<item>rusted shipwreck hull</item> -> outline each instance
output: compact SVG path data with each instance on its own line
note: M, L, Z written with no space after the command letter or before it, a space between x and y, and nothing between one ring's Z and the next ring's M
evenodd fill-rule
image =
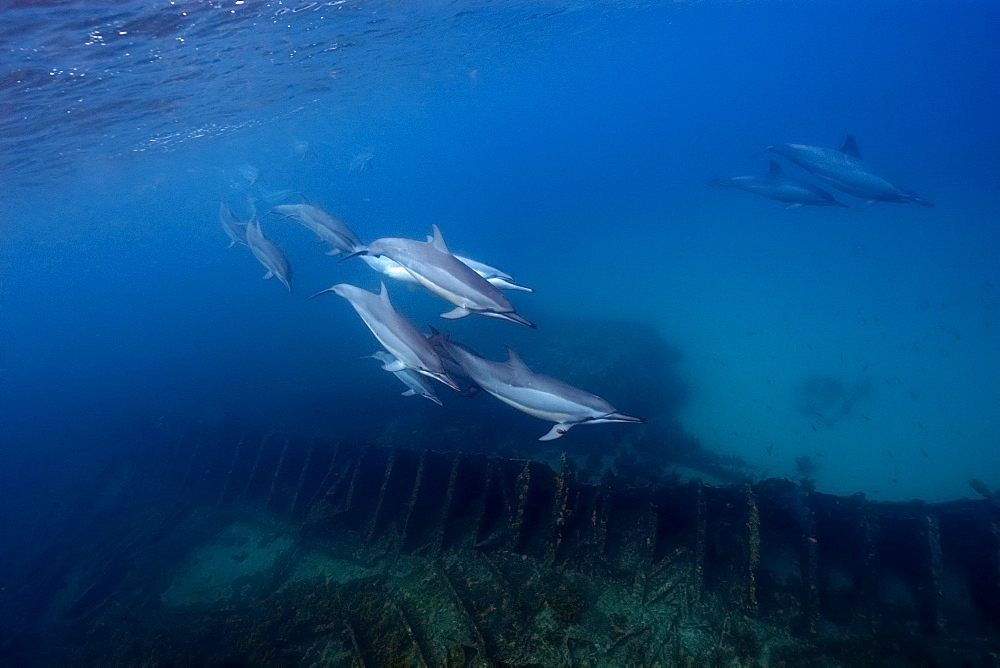
M104 544L90 581L70 562L59 577L81 583L49 598L35 611L42 622L22 631L78 637L83 656L106 662L217 660L255 665L279 661L301 665L623 663L709 665L735 661L741 665L873 665L891 661L945 665L997 665L1000 646L1000 511L988 501L885 503L819 493L784 479L716 488L697 481L636 487L608 472L598 481L583 481L565 456L559 465L471 454L345 443L282 435L191 429L158 433L127 469L132 482L103 505L141 528ZM220 524L248 509L267 517L273 531L293 536L295 547L267 572L266 584L247 585L220 606L190 604L182 611L161 611L155 624L133 610L127 629L118 624L125 608L151 609L160 594L145 564L157 550L157 574L170 569L167 555L217 535ZM289 576L307 553L360 564L358 577L308 582ZM104 645L94 639L94 628L117 628ZM192 528L191 514L209 512L214 519ZM162 641L183 628L187 643ZM191 633L201 623L213 632ZM92 541L99 521L89 523Z

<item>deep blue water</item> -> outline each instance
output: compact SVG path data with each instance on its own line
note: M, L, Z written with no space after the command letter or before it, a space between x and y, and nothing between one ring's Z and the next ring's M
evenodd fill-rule
M679 357L677 371L687 394L676 420L707 450L744 459L756 476L798 476L796 458L811 456L819 489L884 498L970 497L969 477L1000 487L1000 235L996 185L1000 179L999 8L992 2L677 2L673 3L393 2L288 3L228 2L119 3L110 8L71 2L7 2L0 11L0 416L7 522L26 524L36 495L103 464L101 444L135 424L178 418L245 421L309 433L369 435L400 414L410 421L475 421L477 409L507 416L528 440L550 428L483 396L473 408L440 390L446 406L399 397L396 382L367 359L376 343L343 300L306 298L337 281L377 289L378 278L357 260L337 262L301 227L269 215L263 225L292 260L294 294L269 279L246 248L230 248L216 216L219 200L248 217L247 199L287 191L286 201L312 200L350 224L363 240L392 235L422 238L437 222L453 248L507 270L537 293L511 295L521 312L540 325L534 334L496 320L442 321L445 302L413 288L390 284L395 303L422 326L444 326L497 360L507 331L534 369L553 372L546 332L556 318L621 318L652 324ZM708 188L710 177L764 173L770 144L789 142L837 148L850 133L874 169L937 205L891 204L794 210L748 193ZM841 418L821 421L801 410L802 392L814 379L863 390ZM556 444L572 451L574 439L608 438L609 452L637 426L576 428ZM604 397L627 413L619 396Z

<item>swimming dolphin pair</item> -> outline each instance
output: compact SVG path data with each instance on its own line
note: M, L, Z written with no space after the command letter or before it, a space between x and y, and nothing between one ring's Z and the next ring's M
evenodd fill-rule
M457 259L471 268L495 287L502 290L516 290L530 292L535 292L531 288L516 284L511 276L491 266L460 255L454 255ZM418 280L403 267L388 257L362 254L360 258L374 270L396 280L415 284L419 284Z
M363 245L353 231L346 224L315 206L305 204L275 205L273 212L294 219L315 233L319 240L330 244L328 255L353 254ZM499 289L516 290L534 292L531 288L517 285L509 274L489 265L460 255L454 256ZM362 255L362 259L375 270L394 279L414 283L419 283L407 270L386 256Z
M521 359L514 350L507 348L508 358L506 362L497 362L485 359L475 354L464 346L451 341L445 336L439 336L439 343L449 355L479 387L505 403L523 412L556 424L538 440L546 441L561 437L575 425L618 422L627 423L645 423L646 419L620 413L604 399L554 378L533 372Z
M788 209L796 208L807 205L818 206L834 206L845 207L848 206L838 201L827 191L811 183L788 176L776 162L770 161L769 171L763 176L742 176L724 179L718 178L711 180L708 185L739 189L789 204Z
M495 286L469 266L458 259L450 252L437 225L432 225L433 234L426 242L402 238L381 238L359 248L352 255L370 255L388 258L405 269L417 282L455 306L453 310L444 313L440 316L447 319L463 318L473 313L508 320L533 328L535 325L517 313L508 298Z
M779 144L767 147L768 150L787 159L818 177L833 188L865 200L870 204L878 202L893 202L898 203L915 202L924 206L933 207L932 203L920 198L913 192L899 187L874 173L869 167L862 162L861 155L854 137L849 135L840 150L797 144Z
M408 369L438 381L458 391L459 387L448 375L440 358L428 340L408 318L396 311L391 302L384 281L378 295L345 283L335 285L312 296L313 298L331 292L346 299L355 310L378 341L393 359L383 364L383 369L394 373Z

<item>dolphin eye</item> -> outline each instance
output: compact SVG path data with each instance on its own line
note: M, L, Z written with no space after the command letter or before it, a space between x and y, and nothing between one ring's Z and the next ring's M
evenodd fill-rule
M556 431L560 434L566 434L568 430L564 429L559 429Z

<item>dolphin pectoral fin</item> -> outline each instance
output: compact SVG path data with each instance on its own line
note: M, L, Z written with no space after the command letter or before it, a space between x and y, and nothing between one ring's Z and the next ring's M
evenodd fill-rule
M267 271L263 277L264 281L265 280L272 278L274 276L273 272L269 271L268 272Z
M233 239L227 247L228 248L232 248L235 244L236 243Z
M338 249L332 249L328 251L325 254L329 256L336 256L341 254L341 251Z
M800 208L804 205L800 203L793 203L784 208L787 210L791 210L795 209Z
M396 372L403 371L406 367L404 363L398 360L392 362L384 365L382 367L383 370L395 373Z
M408 397L417 395L415 391L411 389L402 392L400 396Z
M441 314L440 318L441 317L445 319L457 319L468 316L472 313L469 309L462 307L457 307L450 311Z
M542 441L547 441L556 439L562 437L573 425L570 423L557 423L544 435L537 440Z

